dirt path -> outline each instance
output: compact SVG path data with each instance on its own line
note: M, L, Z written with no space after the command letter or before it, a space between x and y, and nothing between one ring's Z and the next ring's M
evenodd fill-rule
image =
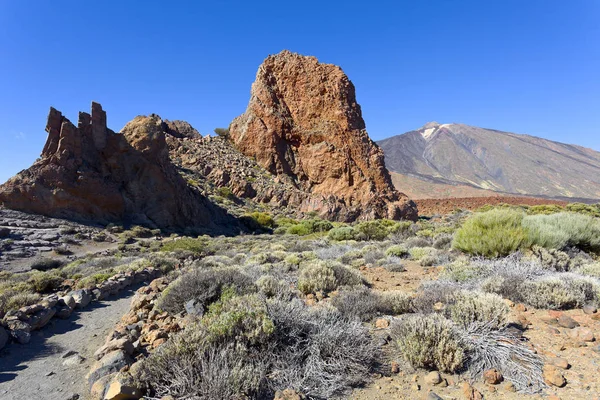
M135 287L101 302L93 303L84 310L75 313L67 320L54 319L50 324L40 331L33 332L30 344L25 345L11 344L0 352L0 400L21 400L25 399L46 400L64 400L78 398L72 396L79 395L79 400L87 397L88 389L84 378L93 362L93 352L102 345L107 334L128 310ZM75 351L85 359L82 363L70 366L63 365L65 358L61 357L68 351Z

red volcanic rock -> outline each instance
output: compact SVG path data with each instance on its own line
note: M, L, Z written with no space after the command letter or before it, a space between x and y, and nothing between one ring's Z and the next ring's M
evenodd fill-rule
M50 109L46 130L49 136L40 158L28 169L21 172L0 187L0 203L8 208L56 217L103 223L114 222L133 223L162 228L182 228L187 227L213 229L216 223L226 222L228 215L186 184L170 160L165 138L165 134L188 136L194 132L190 125L176 122L163 122L157 115L139 116L125 126L118 135L106 127L106 114L98 103L92 103L92 114L80 112L77 127L54 108Z
M246 112L234 120L229 128L231 142L244 154L255 158L259 164L273 174L284 177L300 189L328 201L303 202L304 211L316 210L325 216L343 220L380 218L385 217L395 219L405 218L415 219L417 215L416 205L404 195L394 189L390 176L384 164L383 151L368 137L360 107L356 100L354 86L340 68L334 65L320 63L315 59L284 51L266 59L259 68L251 92L251 98ZM336 206L330 207L332 199Z

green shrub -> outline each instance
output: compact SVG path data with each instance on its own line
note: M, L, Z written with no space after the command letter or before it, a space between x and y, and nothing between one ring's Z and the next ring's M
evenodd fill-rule
M454 323L466 329L473 323L477 322L485 324L495 328L503 328L508 322L508 317L509 311L508 307L500 296L491 293L471 292L463 290L455 293L452 300L452 304L448 307L449 315Z
M60 268L63 264L63 262L55 259L42 258L32 262L30 265L30 269L40 271L48 271L48 270Z
M397 345L401 355L415 368L433 369L451 373L461 368L465 359L465 350L457 330L452 322L436 314L417 314L413 315L405 315L391 324L391 336Z
M254 212L247 215L247 216L251 218L259 225L264 228L273 228L276 226L275 221L271 215L267 213L263 212Z
M230 199L231 200L235 198L235 196L230 188L226 186L223 186L218 188L217 187L216 194L219 196L226 199Z
M444 265L441 276L446 279L457 282L465 282L470 281L478 277L482 273L481 268L477 265L470 262L469 258L463 256L457 259L453 262L449 264Z
M338 309L344 316L350 319L358 319L364 322L369 321L380 315L399 315L410 311L411 299L409 295L402 292L389 292L377 293L366 287L343 287L336 296L332 298L332 305Z
M288 227L286 232L289 234L293 234L303 236L315 233L326 232L330 231L334 226L328 221L323 220L319 219L310 219L301 221Z
M491 257L505 256L514 252L520 248L529 244L527 233L522 224L524 213L515 210L507 209L494 209L481 213L477 213L468 218L461 227L457 231L454 237L453 244L454 248L470 254Z
M431 247L414 247L409 250L409 252L411 259L416 261L420 261L426 257L431 255L435 253L435 249Z
M579 267L574 271L582 275L589 276L600 279L600 262L595 262L597 263L586 264Z
M352 227L350 226L343 226L331 229L328 234L328 238L334 241L361 240L365 240L366 236Z
M130 231L136 239L137 238L149 238L153 236L152 232L153 231L148 228L141 226L134 226Z
M161 251L166 252L188 251L193 253L197 255L206 253L208 247L206 241L202 239L184 238L178 238L178 239L165 242L162 244Z
M311 234L310 230L309 229L306 225L300 224L296 224L298 225L292 225L287 228L286 233L301 236L305 236Z
M523 221L523 226L528 230L531 242L542 247L552 249L563 249L569 247L577 247L581 249L597 252L600 251L600 221L596 218L586 215L573 213L559 213L550 215L534 215L525 217Z
M407 256L409 253L407 249L402 245L394 245L390 247L385 251L386 256L390 256L401 257Z
M47 293L52 292L58 290L62 286L63 278L56 274L49 272L40 272L34 274L30 277L29 282L32 286L33 290L39 293Z
M115 274L106 272L104 273L97 273L90 276L84 278L77 282L77 288L89 288L100 284L106 281Z
M367 221L361 222L354 227L358 232L363 234L366 240L383 240L388 237L390 233L387 228L391 225L384 220L376 220L372 221Z

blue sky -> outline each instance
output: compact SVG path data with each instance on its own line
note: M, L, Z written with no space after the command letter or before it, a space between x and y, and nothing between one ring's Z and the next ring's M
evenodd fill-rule
M117 131L136 115L156 113L167 119L185 119L204 134L226 125L245 110L257 67L267 55L287 49L340 65L354 83L370 135L375 140L406 132L433 120L443 123L456 122L538 136L600 149L600 0L395 1L391 2L311 1L293 2L271 1L248 2L212 1L20 1L0 0L0 183L31 164L40 153L46 138L45 119L51 105L76 122L78 110L88 111L92 99L101 103L108 114L108 126Z

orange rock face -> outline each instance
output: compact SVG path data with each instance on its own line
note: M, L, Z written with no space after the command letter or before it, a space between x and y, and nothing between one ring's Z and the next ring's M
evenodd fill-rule
M297 187L328 200L305 203L304 207L320 212L324 204L333 200L341 219L405 218L412 219L417 217L416 205L404 195L395 191L389 173L384 164L383 151L368 137L360 107L356 100L354 86L338 66L319 63L315 57L307 57L285 51L268 57L259 68L251 93L251 98L246 112L230 124L230 137L234 145L244 154L255 158L258 163L272 173L288 180Z
M51 107L46 128L48 138L40 159L0 187L0 203L8 208L51 216L99 223L124 222L162 228L179 228L190 227L214 229L218 223L228 224L228 215L189 187L170 161L165 135L177 133L178 126L166 124L157 116L137 117L123 128L121 133L115 133L106 127L106 114L98 103L92 103L92 114L80 112L78 126L74 125L58 111Z

